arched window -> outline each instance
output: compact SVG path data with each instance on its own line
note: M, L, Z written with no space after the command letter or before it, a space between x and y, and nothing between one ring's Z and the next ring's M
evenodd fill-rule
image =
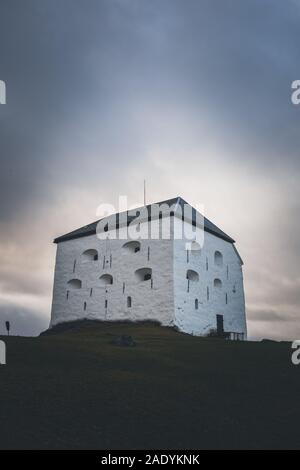
M140 251L141 247L141 245L139 241L129 241L124 244L122 248L127 252L132 253L136 253Z
M113 283L113 279L112 275L108 274L103 274L100 278L100 285L104 286L108 285L112 285Z
M98 259L98 253L96 249L88 249L82 253L82 259L84 262L97 261Z
M198 282L199 280L199 275L196 271L192 270L187 270L186 274L186 278L190 281L194 282Z
M193 254L197 254L195 255L199 254L200 256L201 252L201 247L199 243L195 241L194 240L191 244L191 253Z
M86 301L85 303L84 301L84 311L86 311L87 305Z
M223 266L223 256L221 252L219 251L215 251L214 258L215 265L221 267Z
M199 304L198 299L195 299L195 309L198 310L198 308Z
M72 279L68 281L68 285L70 289L80 289L82 286L82 281L78 279Z
M152 269L150 268L141 268L135 271L135 277L138 282L150 280L152 279Z
M127 307L130 308L131 308L132 304L132 300L131 296L128 296L127 299Z
M220 279L216 278L215 280L214 278L214 287L218 289L221 289L222 287L222 281Z

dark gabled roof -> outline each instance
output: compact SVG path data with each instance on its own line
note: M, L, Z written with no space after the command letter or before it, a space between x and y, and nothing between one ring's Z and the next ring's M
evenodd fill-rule
M99 221L104 219L99 219L99 220L68 233L57 238L55 238L54 243L59 243L65 241L95 234ZM204 216L204 230L222 239L231 243L236 242L224 232L220 229L208 219ZM161 204L168 205L171 209L171 207L176 205L180 205L182 210L187 202L180 197L169 199L155 204L163 205ZM133 216L127 214L127 226L139 215L138 211L143 208L141 207L134 210L138 212ZM193 225L197 224L196 223L196 209L192 208L192 215ZM150 205L145 206L149 214L148 219L150 222L151 218L150 213L152 204L148 204ZM116 213L116 228L120 227L119 226L119 221L120 213Z

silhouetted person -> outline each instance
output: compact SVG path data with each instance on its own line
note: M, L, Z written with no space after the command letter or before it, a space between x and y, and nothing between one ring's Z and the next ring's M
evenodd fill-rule
M9 336L10 328L10 323L11 322L7 321L5 323L8 336Z

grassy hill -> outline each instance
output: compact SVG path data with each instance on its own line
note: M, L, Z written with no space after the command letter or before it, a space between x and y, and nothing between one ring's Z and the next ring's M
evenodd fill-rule
M292 366L290 344L269 342L251 343L192 337L154 324L114 324L95 322L80 322L57 328L52 334L36 338L4 337L7 344L7 366L0 366L0 448L78 449L83 448L114 449L154 449L253 448L299 448L300 396L300 366ZM112 339L121 334L131 335L138 345L126 348L112 344Z

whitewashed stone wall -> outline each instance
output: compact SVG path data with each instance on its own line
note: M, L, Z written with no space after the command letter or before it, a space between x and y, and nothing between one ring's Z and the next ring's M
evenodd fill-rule
M99 240L96 235L89 236L62 242L58 244L57 251L52 310L51 326L61 322L86 318L90 319L113 320L158 320L164 325L172 325L174 316L173 273L173 244L171 240L140 240L141 250L136 253L127 252L123 247L127 240ZM136 280L135 271L141 268L152 268L152 280L142 281ZM89 249L97 249L99 260L84 262L82 254ZM101 286L99 279L102 274L109 274L113 276L113 285ZM82 281L82 288L73 290L67 286L70 279L78 279ZM141 223L141 233L148 228L148 223ZM127 297L131 296L131 307L127 307ZM106 235L110 237L110 231Z
M246 328L245 305L242 268L241 261L232 244L207 232L204 232L204 241L202 249L188 252L185 249L186 240L174 240L174 292L175 314L174 324L182 331L196 335L205 335L212 329L216 329L216 314L223 315L224 323L224 330L229 332L244 333L245 337L247 333ZM186 279L187 270L193 270L199 274L199 281L190 281ZM214 256L216 251L221 252L223 261L221 267L215 264ZM222 288L214 287L214 279L219 279L222 284ZM183 223L175 218L175 225ZM198 302L198 310L195 304L196 298Z
M201 251L186 252L186 240L173 240L173 230L170 240L140 239L141 249L138 253L127 252L123 247L127 239L115 240L99 240L96 235L88 236L58 243L57 250L51 321L50 327L62 322L87 318L111 321L120 320L158 320L162 325L171 326L175 325L183 332L198 335L206 335L210 329L216 328L216 314L224 315L224 331L244 333L246 338L246 323L242 268L240 260L232 244L205 231L204 244ZM152 268L152 280L138 281L134 272L141 268ZM91 248L97 250L99 260L84 260L83 253ZM199 276L199 282L187 281L186 276L188 269L196 271ZM113 284L102 287L100 277L104 274L110 274L113 278ZM223 258L223 266L216 266L214 262L215 251L220 251ZM73 279L79 279L82 284L81 289L72 289L67 282ZM149 227L147 221L140 224L142 236ZM214 285L214 279L221 279L222 287L217 289ZM175 231L183 222L174 216ZM131 307L128 307L127 298L131 296ZM159 221L150 222L155 229ZM198 299L198 309L195 308L195 299ZM125 227L119 230L124 235ZM112 235L107 231L106 236Z

